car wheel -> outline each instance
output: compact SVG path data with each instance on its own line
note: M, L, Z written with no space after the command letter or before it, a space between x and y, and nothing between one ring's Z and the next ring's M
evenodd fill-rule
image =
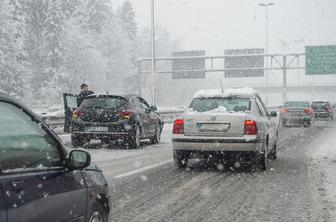
M263 145L265 146L263 152L260 156L260 166L262 170L267 170L268 164L268 152L267 145Z
M309 120L305 121L304 120L303 127L307 127L306 128L311 126L311 121L307 121Z
M161 129L159 124L156 129L155 134L150 140L150 143L153 144L158 144L160 142L161 134Z
M100 205L96 206L95 206L92 211L89 217L89 218L88 222L107 222L107 215L104 211L100 206Z
M141 145L141 135L140 128L137 126L136 125L134 131L129 140L129 147L132 149L136 149L140 147Z
M282 122L282 127L287 127L287 122L288 121L284 120Z
M174 154L173 156L175 165L179 168L182 169L186 168L188 165L188 157L185 155L178 153L175 151L174 150Z
M273 146L272 153L271 152L270 157L272 160L276 160L277 158L277 145L275 142L274 148Z

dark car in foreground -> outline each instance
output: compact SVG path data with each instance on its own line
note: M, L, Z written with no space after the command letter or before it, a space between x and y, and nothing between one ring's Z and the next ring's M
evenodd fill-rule
M152 144L159 143L163 126L163 122L160 117L156 112L156 108L149 106L147 102L141 97L134 95L90 95L83 101L77 109L73 112L71 126L71 137L73 146L76 147L82 146L87 142L93 139L98 139L104 143L111 144L120 143L125 144L130 148L139 148L141 144L141 139L149 139Z
M312 102L312 109L313 109L315 114L315 118L321 120L334 120L334 112L333 107L331 103L327 101L316 101Z
M298 125L307 127L313 125L314 121L314 111L310 105L310 103L305 101L287 101L284 105L280 112L280 120L283 126L285 127L289 125Z
M101 171L95 166L91 164L91 157L89 153L83 150L73 150L69 153L55 133L34 113L20 103L6 95L0 93L0 208L0 222L44 222L48 221L71 222L107 222L108 215L110 210L108 187L107 183Z

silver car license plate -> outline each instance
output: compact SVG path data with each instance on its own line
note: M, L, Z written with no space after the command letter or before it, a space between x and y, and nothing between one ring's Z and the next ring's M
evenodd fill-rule
M204 131L215 131L224 132L229 130L230 124L226 123L198 123L197 125L199 129L199 130Z
M86 127L86 131L91 132L107 132L108 131L108 127Z

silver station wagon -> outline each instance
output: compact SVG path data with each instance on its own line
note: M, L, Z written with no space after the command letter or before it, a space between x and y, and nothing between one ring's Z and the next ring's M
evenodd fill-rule
M277 159L276 147L278 136L278 128L275 122L276 112L269 113L257 92L253 89L249 88L241 88L239 89L227 89L203 90L196 93L190 104L183 114L183 118L175 120L173 128L173 133L172 138L175 164L180 168L184 168L188 166L188 160L192 158L214 158L229 163L251 162L258 163L263 170L267 169L269 159Z

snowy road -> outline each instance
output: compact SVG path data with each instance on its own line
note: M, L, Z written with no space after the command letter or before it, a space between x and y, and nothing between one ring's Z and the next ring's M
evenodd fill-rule
M172 161L172 146L170 140L171 125L167 125L164 130L161 145L145 145L142 149L136 150L112 149L98 149L99 145L95 145L93 149L89 149L93 159L103 170L110 184L112 203L111 221L264 221L332 221L329 217L329 207L324 184L324 180L319 171L314 169L311 159L307 155L315 148L309 144L318 138L323 139L323 133L332 129L319 127L309 128L286 128L280 130L280 140L278 144L278 160L272 161L269 169L265 173L260 170L252 171L248 169L220 170L215 166L206 166L205 162L194 162L188 170L180 170L175 168ZM69 138L66 134L62 139L69 144Z

